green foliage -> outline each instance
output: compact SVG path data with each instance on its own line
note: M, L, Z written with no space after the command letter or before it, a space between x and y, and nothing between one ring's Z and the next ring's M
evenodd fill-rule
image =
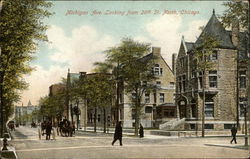
M49 96L41 97L39 101L39 106L41 107L40 112L41 115L44 116L51 118L61 118L63 114L65 102L65 97L63 93L58 93L58 94L51 96Z
M141 102L142 96L146 90L148 92L156 88L150 82L156 78L151 71L154 65L154 61L155 57L148 59L142 57L149 53L150 49L150 44L137 42L132 39L128 38L124 38L118 46L112 47L105 51L107 57L104 63L97 63L99 70L106 72L111 69L117 80L117 85L121 85L129 96L133 93L134 97L131 99L133 108L135 109L136 120L135 133L138 134L138 126L140 118L141 113L140 113L143 106ZM147 81L147 85L142 84L142 81Z
M249 2L247 1L229 1L222 4L228 8L228 9L224 12L222 16L221 15L222 22L226 27L230 27L235 19L235 18L239 19L240 24L241 28L246 29L248 26L248 16L249 12L248 8Z
M80 93L84 98L87 102L88 107L106 107L111 105L112 100L114 92L114 82L112 79L112 78L111 74L103 73L96 73L88 75L85 78L81 79L79 83Z
M205 34L202 34L200 38L201 38L202 43L196 46L194 50L193 51L195 59L197 63L197 70L202 72L206 70L210 70L213 66L213 61L208 60L209 56L212 55L213 52L218 45L219 45L220 41L217 40L216 37L214 37L210 35L203 33Z
M0 31L1 29L0 40L1 51L0 60L1 60L0 64L1 78L0 83L2 86L3 99L1 99L4 104L6 108L11 105L15 102L19 101L20 97L20 90L26 89L28 85L23 79L23 75L29 73L34 69L29 66L29 62L34 58L33 54L34 54L37 48L39 41L46 41L47 39L45 32L47 27L42 21L42 19L51 15L51 13L47 10L52 4L43 0L4 0L2 8L0 15Z

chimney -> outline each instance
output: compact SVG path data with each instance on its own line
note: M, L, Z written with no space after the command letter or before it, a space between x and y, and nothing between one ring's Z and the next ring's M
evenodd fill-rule
M176 59L177 55L178 54L174 53L172 55L172 70L174 75L176 75Z
M235 18L235 20L233 20L232 25L232 42L234 46L238 48L239 44L239 33L240 31L239 26L239 22L238 18Z
M152 47L152 51L153 55L157 56L158 57L162 56L161 55L161 48L159 47Z
M86 72L80 72L80 77L79 78L81 79L85 77L86 76Z

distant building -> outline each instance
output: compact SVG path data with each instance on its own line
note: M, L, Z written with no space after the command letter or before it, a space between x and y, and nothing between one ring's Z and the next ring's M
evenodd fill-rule
M20 124L28 124L32 122L32 121L36 122L40 119L37 118L37 116L32 116L33 111L36 111L40 109L40 107L35 105L32 105L30 101L29 101L27 105L25 107L22 103L22 106L15 106L15 118L16 122L18 122Z
M204 110L205 120L205 129L218 130L230 129L232 125L238 123L243 127L244 111L244 105L246 104L248 96L247 95L247 87L249 87L249 79L247 75L249 76L249 60L246 60L249 47L247 44L247 37L245 32L240 32L238 23L233 24L232 31L225 30L225 29L213 11L213 14L202 32L215 37L219 40L219 46L213 50L213 54L206 59L214 63L211 70L205 72L205 106ZM184 120L183 129L188 130L201 130L202 106L203 99L202 86L202 73L197 71L197 66L193 51L196 46L202 43L201 35L195 42L185 42L184 37L182 39L177 59L176 72L176 102L178 110L178 117Z

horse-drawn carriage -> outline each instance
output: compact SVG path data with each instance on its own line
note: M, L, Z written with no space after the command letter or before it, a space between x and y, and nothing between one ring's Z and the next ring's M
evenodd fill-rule
M72 137L72 136L75 132L75 128L74 124L72 124L69 120L65 119L61 121L60 121L58 126L59 128L60 135L66 137L70 137L68 136Z

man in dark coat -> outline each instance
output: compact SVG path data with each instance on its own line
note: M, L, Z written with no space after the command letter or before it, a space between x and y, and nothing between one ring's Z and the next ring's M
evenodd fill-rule
M230 143L232 144L233 140L234 141L236 145L237 143L236 139L237 129L235 125L233 125L233 127L231 129L231 133L233 138Z
M52 128L52 124L49 120L46 125L46 140L50 140L50 137Z
M143 138L144 136L144 129L141 123L140 126L139 130L140 138Z
M115 130L114 139L112 143L112 147L116 141L119 140L120 142L120 146L122 146L122 131L121 120L116 126Z

